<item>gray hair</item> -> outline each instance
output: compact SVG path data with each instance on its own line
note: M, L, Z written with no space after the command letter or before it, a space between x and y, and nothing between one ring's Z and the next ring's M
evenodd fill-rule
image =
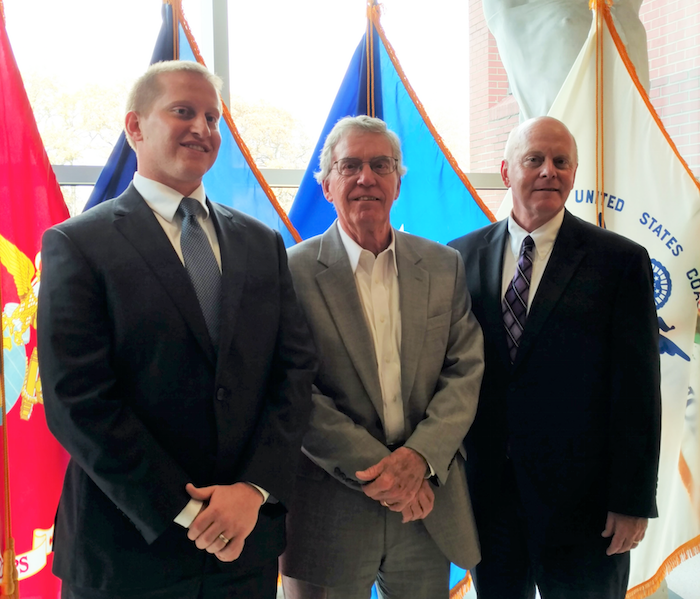
M393 155L397 160L397 171L400 177L408 171L402 162L401 142L394 131L389 130L385 122L379 119L363 115L354 117L344 117L338 121L326 138L319 160L320 171L313 174L316 180L320 185L328 177L332 168L332 156L335 148L345 136L354 131L364 133L375 133L383 135L390 144Z
M134 112L145 115L150 111L155 101L163 91L159 76L168 73L191 73L199 75L213 86L217 93L219 112L222 107L220 93L223 87L223 82L221 78L211 72L201 64L191 61L171 60L153 64L136 80L127 97L126 112ZM129 145L134 149L134 145L127 131L126 135Z
M542 116L529 119L521 123L511 130L506 143L504 151L504 161L509 164L515 152L522 141L523 137L531 127L542 121L554 121L567 132L573 144L574 154L574 163L578 165L578 150L576 141L573 135L565 124L559 120L548 116Z

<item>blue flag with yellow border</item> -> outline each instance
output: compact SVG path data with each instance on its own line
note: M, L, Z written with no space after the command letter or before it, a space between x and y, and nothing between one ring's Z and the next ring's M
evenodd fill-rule
M478 196L435 130L404 74L379 22L379 8L372 4L368 10L368 28L352 58L290 212L290 219L303 239L324 232L336 217L335 208L325 200L321 187L312 176L317 169L323 142L334 125L343 117L365 114L381 118L401 139L404 162L409 171L403 178L399 197L392 207L391 218L393 227L440 242L445 242L490 223L494 217Z

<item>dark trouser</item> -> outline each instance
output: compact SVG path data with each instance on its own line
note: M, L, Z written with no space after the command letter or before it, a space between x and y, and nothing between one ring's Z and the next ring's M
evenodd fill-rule
M628 583L630 564L629 552L610 556L605 553L611 539L593 538L589 541L572 545L533 548L528 542L526 526L519 500L512 466L505 472L500 504L488 519L480 518L478 531L481 545L482 560L472 572L478 599L534 599L536 585L543 599L624 599Z
M218 571L209 559L201 577L181 581L171 586L154 590L131 589L127 591L111 590L102 591L88 588L78 587L66 583L62 583L61 599L275 599L277 580L277 559L260 568L250 571L242 575L233 575Z

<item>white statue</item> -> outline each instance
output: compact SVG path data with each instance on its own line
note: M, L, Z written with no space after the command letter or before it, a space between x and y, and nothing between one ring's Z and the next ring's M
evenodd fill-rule
M591 26L593 13L589 8L589 0L483 0L483 9L487 24L496 40L501 58L507 73L511 90L519 105L521 122L530 118L547 114L587 37ZM646 31L639 17L639 10L643 0L615 0L611 10L615 27L627 49L644 89L649 90L649 74Z

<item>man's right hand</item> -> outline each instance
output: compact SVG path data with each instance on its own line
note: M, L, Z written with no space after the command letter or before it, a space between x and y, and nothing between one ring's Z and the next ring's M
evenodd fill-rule
M432 511L434 504L434 493L427 479L423 481L421 486L413 501L402 510L402 522L405 523L412 521L423 519Z
M256 488L246 483L239 482L232 485L221 485L199 488L187 483L186 489L192 498L205 502L205 505L189 527L188 536L198 548L214 554L220 561L229 562L236 560L241 554L245 541L256 525L260 508L263 502L263 496Z

